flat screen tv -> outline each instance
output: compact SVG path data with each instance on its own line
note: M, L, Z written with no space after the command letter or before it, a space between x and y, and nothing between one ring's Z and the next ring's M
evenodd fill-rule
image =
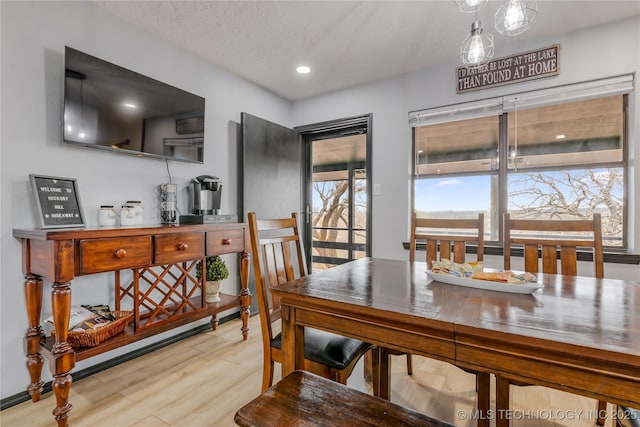
M64 125L64 142L81 146L115 151L127 154L203 164L205 102L204 98L71 48L65 46Z

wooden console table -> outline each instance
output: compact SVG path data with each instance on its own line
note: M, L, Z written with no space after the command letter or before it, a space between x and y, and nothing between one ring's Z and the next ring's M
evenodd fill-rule
M52 388L56 396L57 405L53 412L59 427L67 426L71 405L68 400L72 382L71 372L76 362L211 315L212 329L217 327L217 313L240 306L243 339L247 340L249 312L251 297L248 287L250 245L247 224L241 223L193 225L41 230L37 229L14 229L12 234L22 242L22 266L25 277L25 298L29 325L24 340L30 383L28 390L33 402L40 400L44 383L41 378L45 357L49 359L50 369L53 376ZM132 305L134 319L124 332L95 347L75 349L67 342L69 317L71 305L71 281L74 277L103 272L115 272L116 293L115 298L116 310L128 309L122 305ZM221 302L206 304L203 281L196 278L195 265L206 257L239 252L240 277L242 285L240 295L221 294ZM46 337L41 324L41 314L44 277L52 282L52 307L55 337ZM133 270L132 281L121 281L122 270Z

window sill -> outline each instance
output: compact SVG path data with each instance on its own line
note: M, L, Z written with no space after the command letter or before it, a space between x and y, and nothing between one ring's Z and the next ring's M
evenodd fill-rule
M634 265L640 264L640 254L635 254L619 252L604 252L603 256L605 263L623 264ZM503 256L503 248L500 246L485 245L484 252L485 255ZM579 261L593 261L592 253L587 251L578 251L577 256ZM516 257L523 257L523 250L520 248L511 248L511 256ZM468 245L465 252L475 254L477 251L475 246ZM417 244L417 250L424 251L426 246L423 244ZM403 242L403 247L405 250L409 250L409 242Z

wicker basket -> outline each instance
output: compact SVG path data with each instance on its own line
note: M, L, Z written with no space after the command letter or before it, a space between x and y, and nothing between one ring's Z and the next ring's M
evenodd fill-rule
M112 313L117 319L100 328L81 331L69 331L67 340L72 347L91 347L96 346L116 335L122 332L132 319L133 315L133 311L113 311ZM55 336L55 330L50 333Z

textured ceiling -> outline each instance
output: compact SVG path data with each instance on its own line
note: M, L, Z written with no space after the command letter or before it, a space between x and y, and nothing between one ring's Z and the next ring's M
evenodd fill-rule
M459 53L459 43L468 33L475 15L460 13L452 0L433 1L97 1L99 5L114 14L180 47L190 51L289 100L297 100L455 60ZM640 1L541 1L539 5L540 13L527 33L509 38L494 32L497 57L517 50L518 43L543 36L551 36L621 19L640 14ZM499 1L492 1L478 14L488 32L493 25L493 16L500 5ZM313 68L309 75L298 75L294 68L303 63Z

